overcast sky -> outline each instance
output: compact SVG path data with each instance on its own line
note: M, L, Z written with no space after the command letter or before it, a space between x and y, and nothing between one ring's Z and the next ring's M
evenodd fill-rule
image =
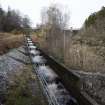
M41 9L44 7L48 6L53 3L57 3L57 4L59 3L64 6L66 6L67 10L68 8L70 12L70 27L76 28L80 28L83 24L86 18L92 13L97 11L101 9L102 6L105 6L105 0L0 0L0 3L5 10L7 10L8 6L9 6L13 9L19 10L20 12L29 16L33 24L34 27L37 23L40 23L40 17Z

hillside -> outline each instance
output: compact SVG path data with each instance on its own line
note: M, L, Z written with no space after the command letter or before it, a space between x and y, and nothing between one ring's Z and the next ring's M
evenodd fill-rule
M104 68L105 66L105 7L101 7L103 8L99 11L91 14L86 20L83 27L82 28L79 32L78 34L73 37L72 36L72 40L71 44L72 43L71 47L74 49L74 48L78 50L78 55L77 53L74 53L78 56L79 53L79 57L80 56L77 60L77 61L78 62L79 58L81 62L81 67L79 68L87 69L87 71L99 71L100 69L100 72L103 71L105 72ZM76 64L74 67L78 64L79 63L76 63Z
M105 44L105 7L102 7L102 9L100 11L93 13L86 19L83 27L80 32L78 36L76 36L77 41L84 43L90 46L104 46Z

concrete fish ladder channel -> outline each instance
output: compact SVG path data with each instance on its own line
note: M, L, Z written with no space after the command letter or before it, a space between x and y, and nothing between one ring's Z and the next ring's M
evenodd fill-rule
M30 37L25 37L25 40L27 47L28 52L30 56L31 60L33 64L34 69L35 67L35 72L36 72L39 79L43 88L44 93L46 96L48 100L49 104L50 105L84 105L82 104L80 104L76 98L75 97L74 95L73 97L70 93L65 87L62 83L62 81L60 77L54 72L53 68L49 65L48 65L47 61L48 62L46 58L45 58L41 52L37 47L38 46L35 46ZM85 105L89 105L90 104L83 104ZM53 63L52 66L54 66Z

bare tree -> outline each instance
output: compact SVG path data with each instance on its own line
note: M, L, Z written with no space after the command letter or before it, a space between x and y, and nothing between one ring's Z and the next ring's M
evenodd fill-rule
M22 20L22 24L24 28L30 28L30 25L31 23L28 17L28 16L25 15L23 19Z
M61 10L57 4L54 4L52 5L47 8L43 8L42 13L41 11L42 20L42 24L47 25L51 25L49 26L54 27L58 28L63 29L67 27L67 24L69 20L69 15L68 11L67 13Z
M62 56L63 48L63 40L64 42L63 37L64 39L63 34L64 29L67 27L67 24L69 20L69 14L61 10L61 8L59 8L59 6L55 4L52 5L47 8L44 8L42 12L42 22L43 26L42 30L43 30L45 37L46 35L46 41L48 46L48 50L49 48L50 52L55 53L55 51L59 53L59 51L62 57L63 55Z

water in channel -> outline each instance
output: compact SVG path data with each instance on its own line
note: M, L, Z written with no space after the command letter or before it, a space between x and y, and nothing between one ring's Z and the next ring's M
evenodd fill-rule
M56 105L79 105L76 99L70 95L70 94L65 88L61 82L59 77L58 76L49 66L50 65L46 65L46 61L48 60L44 59L44 57L40 55L40 51L38 51L36 46L34 46L34 45L31 40L31 39L28 38L27 41L29 49L29 50L31 57L32 61L36 66L37 64L37 68L38 76L39 74L41 78L45 80L44 81L47 83L45 84L49 94L52 99L52 100L56 101Z

